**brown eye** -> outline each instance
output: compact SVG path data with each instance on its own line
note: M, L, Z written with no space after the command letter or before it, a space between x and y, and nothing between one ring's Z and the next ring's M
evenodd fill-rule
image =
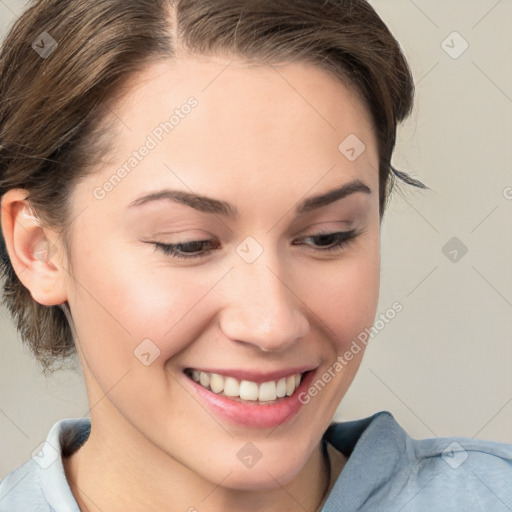
M207 256L213 249L217 245L214 240L202 240L198 241L194 241L174 244L168 244L153 242L156 250L160 250L166 255L170 255L175 258L188 259L198 259ZM204 248L207 244L209 244L209 248Z
M343 249L360 234L355 230L349 230L351 231L326 233L319 233L305 237L301 240L316 240L316 247L312 247L319 252L342 250Z

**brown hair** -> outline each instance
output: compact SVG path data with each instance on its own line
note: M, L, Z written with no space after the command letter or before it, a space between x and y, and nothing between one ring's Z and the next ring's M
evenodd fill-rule
M413 104L414 86L410 70L397 42L371 6L364 0L34 0L12 28L0 51L0 196L13 187L29 190L28 200L44 225L60 230L65 249L69 250L71 221L69 198L74 186L108 151L107 138L112 132L105 119L116 96L141 69L158 59L175 59L178 48L192 55L224 55L264 64L289 62L293 60L308 61L327 70L357 93L370 113L378 139L380 212L382 218L395 175L407 183L424 188L424 184L391 167L391 157L394 149L397 124L409 115ZM45 306L34 301L13 270L3 240L1 269L4 279L4 302L14 319L23 341L28 344L46 372L75 352L72 331L60 306ZM58 44L48 56L37 52L37 48L51 48L52 39Z

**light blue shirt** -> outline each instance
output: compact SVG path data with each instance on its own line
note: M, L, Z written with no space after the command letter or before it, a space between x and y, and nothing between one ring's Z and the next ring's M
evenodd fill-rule
M512 444L460 437L436 438L420 440L412 439L400 426L389 412L382 411L364 419L331 424L323 439L349 457L321 512L424 512L512 512ZM60 434L74 427L75 434L71 452L75 450L86 440L90 430L90 421L86 419L64 419L52 426L41 453L7 475L0 485L0 512L80 512L66 479L62 462L63 445L60 440Z

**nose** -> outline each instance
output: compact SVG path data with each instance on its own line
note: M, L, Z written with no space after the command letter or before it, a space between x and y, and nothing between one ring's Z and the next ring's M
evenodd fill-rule
M310 328L306 313L307 309L303 297L298 297L294 292L292 273L277 271L278 267L274 258L271 266L268 258L262 256L250 264L244 262L238 263L228 275L224 283L226 298L223 309L220 314L220 325L224 334L230 339L252 345L265 352L278 352L287 350L299 339L305 336Z

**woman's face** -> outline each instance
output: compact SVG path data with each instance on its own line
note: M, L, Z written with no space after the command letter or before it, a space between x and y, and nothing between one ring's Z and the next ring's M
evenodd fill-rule
M161 461L171 458L200 476L235 489L266 489L291 480L306 464L356 374L365 346L345 357L359 334L373 324L378 299L380 233L377 142L368 115L357 98L322 70L302 62L279 66L250 66L224 59L190 59L176 63L155 63L139 76L111 113L117 121L117 139L102 165L76 185L72 198L74 214L70 272L67 279L68 301L74 319L89 396L94 430L137 461L143 453ZM242 383L244 402L206 390L194 377L207 386L208 372L232 378L213 377L212 386L226 386L228 394L237 395L236 380ZM349 185L348 193L310 199ZM270 397L293 393L270 403L253 399ZM294 374L307 372L296 390Z

